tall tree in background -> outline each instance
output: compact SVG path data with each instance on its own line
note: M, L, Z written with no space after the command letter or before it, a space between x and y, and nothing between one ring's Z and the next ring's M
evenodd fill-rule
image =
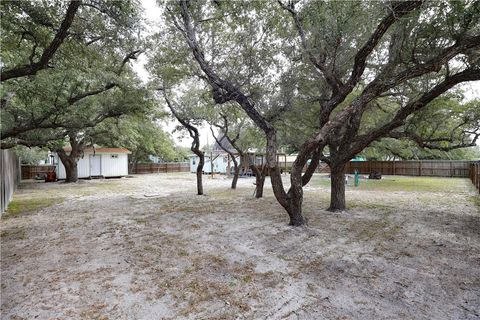
M256 198L262 198L267 170L264 164L260 169L256 164L254 156L249 153L249 149L258 150L265 150L264 145L259 140L263 138L258 136L256 128L250 124L247 118L241 111L226 103L225 105L216 107L214 112L216 118L207 120L220 130L218 139L212 129L212 134L215 140L221 147L224 151L228 153L233 160L234 166L234 175L232 181L232 189L235 189L241 169L245 167L245 160L249 168L256 178L254 194ZM239 157L239 161L233 158L236 156L234 150Z
M233 177L231 185L231 189L236 189L237 184L240 173L241 166L243 154L239 153L237 149L232 145L238 140L241 132L237 131L233 138L230 138L229 133L230 128L229 127L228 118L222 114L223 122L222 124L218 123L220 122L212 124L219 129L218 136L214 131L212 127L210 127L211 133L216 143L222 150L228 154L234 166L234 170ZM236 151L240 157L238 161L237 158ZM230 167L227 167L227 170L230 170ZM227 174L231 174L228 171ZM234 148L234 150L231 149Z
M234 166L234 172L231 187L232 189L236 189L238 180L245 155L243 150L240 146L240 140L242 133L242 129L244 129L245 117L238 108L232 106L226 105L220 109L214 107L212 116L207 121L212 125L219 129L218 135L217 136L211 126L210 129L213 137L219 147L228 154L232 161Z
M188 133L192 139L191 150L199 159L196 170L197 190L197 195L204 195L202 178L203 172L203 167L205 163L205 153L200 148L200 135L198 127L203 121L202 116L198 117L199 109L202 109L201 102L202 100L194 91L189 93L184 93L178 102L173 101L166 92L170 90L164 86L161 91L168 107L175 119L179 121L181 125Z
M175 161L179 159L183 160L182 155L177 152L172 139L170 135L159 125L159 121L164 119L165 114L157 111L150 113L144 113L129 115L120 119L116 118L104 122L101 127L106 129L109 133L101 136L96 142L101 145L112 147L120 147L128 149L132 152L129 160L131 171L137 163L144 162L151 162L149 156L155 156L159 158L163 161Z
M79 109L72 117L72 123L69 127L74 127L79 129L64 129L69 143L69 153L65 152L63 145L64 139L49 144L53 150L57 152L66 170L66 182L76 182L78 179L77 164L79 159L83 154L84 148L105 140L105 136L109 136L113 130L107 126L102 125L105 120L112 119L120 119L129 115L135 115L144 117L151 112L153 105L153 100L150 95L149 91L139 88L131 88L119 88L111 92L107 95L93 97L76 107ZM92 123L90 127L85 126L86 123Z

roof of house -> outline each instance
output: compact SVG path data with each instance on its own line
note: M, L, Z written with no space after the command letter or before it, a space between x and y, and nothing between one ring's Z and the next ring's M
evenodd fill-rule
M83 150L84 153L125 153L130 154L133 153L129 150L125 148L96 148L88 147ZM69 152L71 151L71 147L64 147L63 149L67 152Z
M220 140L220 144L217 142L216 141L213 147L213 152L216 153L222 153L226 152L223 150L226 149L233 153L235 153L237 152L235 148L233 147L225 136L223 136L218 138L219 142Z

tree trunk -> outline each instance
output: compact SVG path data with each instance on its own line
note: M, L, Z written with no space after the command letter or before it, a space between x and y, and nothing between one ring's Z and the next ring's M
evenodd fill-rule
M291 186L287 194L284 188L281 173L277 161L277 155L276 134L274 129L266 133L267 139L267 147L266 154L268 170L270 177L274 194L277 200L288 213L290 220L289 224L293 226L300 226L307 223L302 214L303 191L302 176L303 167L307 160L307 156L298 156L292 167L291 178Z
M290 188L288 192L288 208L286 208L290 218L290 225L295 226L300 226L306 224L306 220L304 218L302 214L303 192L303 188L302 173L304 165L304 161L298 160L300 161L295 161L292 166L291 177L290 175L291 184Z
M345 200L345 163L340 164L331 166L331 197L329 211L342 211L346 209Z
M261 198L263 197L263 193L264 185L266 174L268 170L268 167L264 165L261 170L255 165L255 161L250 161L250 168L253 173L254 174L256 179L255 186L255 198Z
M263 196L264 185L266 174L268 168L265 166L262 167L262 170L259 170L255 165L251 165L252 170L255 174L256 181L255 184L256 185L255 192L255 198L262 198Z
M66 177L65 182L69 183L73 183L78 181L78 169L77 162L73 160L70 160L65 163L64 164L65 169L66 173Z
M240 168L236 160L234 160L234 174L231 186L231 189L236 189L239 176L240 172Z
M65 168L66 176L65 182L69 183L78 182L78 168L77 164L83 152L84 144L83 140L78 141L75 135L73 134L69 136L69 138L71 147L71 151L68 155L63 148L58 149L57 153L61 161Z
M200 152L196 154L199 156L199 163L197 167L196 173L197 187L197 194L199 195L203 195L203 182L202 182L204 161L204 156L203 152L200 151Z
M65 151L61 150L58 150L57 153L65 169L66 175L66 177L65 182L70 183L77 182L78 180L78 169L77 165L78 161L78 158L73 155L72 156L72 151L68 156Z

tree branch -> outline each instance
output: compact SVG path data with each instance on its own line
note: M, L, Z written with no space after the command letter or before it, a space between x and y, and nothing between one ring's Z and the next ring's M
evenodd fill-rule
M16 67L12 69L1 71L1 82L11 79L31 75L35 75L38 71L48 67L48 63L68 35L68 30L72 24L81 2L80 0L72 0L69 4L64 19L61 24L60 28L57 32L54 38L47 48L43 52L38 62L27 65Z

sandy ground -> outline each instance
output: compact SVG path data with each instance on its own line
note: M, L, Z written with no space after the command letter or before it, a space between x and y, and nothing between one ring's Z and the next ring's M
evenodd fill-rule
M287 226L287 215L276 202L269 188L264 199L252 199L254 178L240 179L238 191L229 190L229 181L222 177L205 180L206 196L195 196L194 174L137 175L132 178L83 181L77 184L25 183L16 195L15 200L52 198L52 206L2 217L1 225L1 319L480 319L480 215L477 198L467 180L457 180L450 191L436 192L359 190L349 186L347 193L350 208L347 212L333 213L324 210L328 204L328 188L314 180L305 192L305 213L309 220L308 227L296 228Z

